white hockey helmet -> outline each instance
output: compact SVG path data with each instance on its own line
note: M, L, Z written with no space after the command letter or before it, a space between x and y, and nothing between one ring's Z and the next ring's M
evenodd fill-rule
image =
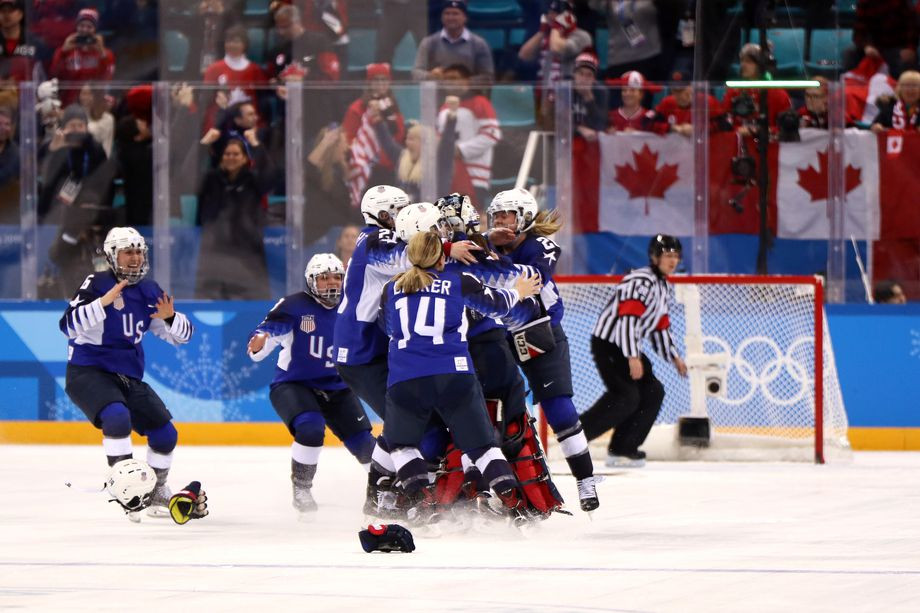
M439 198L436 204L441 210L443 215L448 222L454 232L477 233L480 231L480 218L479 213L473 205L469 196L455 192L443 197Z
M409 197L402 189L387 185L378 185L367 190L362 199L360 207L366 224L388 228L393 228L398 211L410 203ZM387 217L382 219L381 213L387 213Z
M133 285L145 277L149 269L148 249L144 237L135 229L131 227L114 227L108 232L104 241L103 249L107 262L118 280L126 280ZM126 249L137 249L143 252L143 261L140 267L136 269L119 268L118 263L118 253Z
M516 229L518 233L525 232L531 227L538 212L538 206L536 200L528 190L521 188L516 188L499 192L493 199L487 210L490 227L494 227L494 215L499 212L507 211L516 212Z
M105 487L108 493L127 511L138 511L150 505L152 493L156 486L157 478L154 470L147 463L133 459L126 459L118 462L110 468Z
M407 243L415 234L432 230L436 231L442 239L449 239L451 234L450 225L436 205L426 202L421 202L409 205L401 210L396 219L396 233L401 240Z
M324 274L337 275L341 281L344 281L345 269L341 260L332 253L321 253L314 255L308 262L304 274L306 281L307 292L313 296L321 305L329 309L336 307L340 302L342 294L342 286L336 287L328 287L323 290L318 289L317 278Z

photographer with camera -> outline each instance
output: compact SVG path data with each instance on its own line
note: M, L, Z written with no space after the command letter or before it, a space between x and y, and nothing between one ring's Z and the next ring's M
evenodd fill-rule
M644 442L661 408L665 393L662 383L655 377L650 360L642 352L643 339L649 339L656 352L666 361L670 361L682 377L687 376L687 368L670 336L669 306L674 290L666 278L675 271L681 260L682 246L676 237L660 234L651 238L648 249L649 265L632 271L618 284L611 299L599 316L591 337L591 350L598 372L607 390L580 418L587 439L591 440L614 428L608 448L607 466L616 467L642 467L645 462L645 453L638 449Z
M115 69L115 56L104 44L103 37L97 33L99 14L95 9L86 8L79 11L76 22L76 31L68 36L60 47L55 50L50 69L50 75L64 82L78 82L111 80ZM79 89L62 89L61 98L64 106L77 101Z
M757 117L765 110L760 109L760 90L728 88L723 101L723 110L731 116L733 125L742 136L755 136L757 131ZM739 54L740 64L740 75L743 80L761 80L767 78L773 62L772 44L767 42L767 53L763 52L760 45L755 43L748 43L743 46ZM771 87L767 92L767 109L768 123L771 131L776 130L780 114L792 108L791 100L785 90Z

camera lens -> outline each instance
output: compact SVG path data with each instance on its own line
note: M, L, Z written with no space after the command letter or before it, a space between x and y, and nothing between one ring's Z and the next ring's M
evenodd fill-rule
M708 393L712 395L716 395L720 393L722 384L719 378L712 377L706 380L706 385Z

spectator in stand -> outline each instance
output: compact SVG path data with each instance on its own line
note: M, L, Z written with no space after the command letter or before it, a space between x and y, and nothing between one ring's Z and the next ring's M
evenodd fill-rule
M478 85L489 85L494 79L494 68L492 52L485 40L467 29L467 6L464 0L445 0L442 4L441 21L443 26L441 30L424 38L418 47L415 64L412 72L414 80L442 80L447 67L461 65L470 73L472 82Z
M196 290L196 297L207 299L242 300L265 300L269 299L268 272L266 263L263 235L265 220L264 198L268 191L268 183L263 180L267 159L262 148L256 143L231 139L225 144L219 167L207 173L198 196L198 224L202 227Z
M335 254L343 263L347 269L347 267L355 249L358 237L361 231L361 226L350 224L343 227L336 241L335 248Z
M31 13L29 17L29 27L31 38L38 36L50 49L54 49L62 45L67 37L74 31L78 12L82 3L71 0L34 0Z
M880 111L869 128L874 132L880 132L887 129L906 130L914 131L920 129L920 72L909 70L901 73L896 86L896 98L883 105L880 101Z
M102 15L102 30L113 32L108 42L111 49L118 59L114 79L121 81L152 81L157 79L159 55L159 4L157 0L108 0Z
M573 91L572 102L574 137L572 143L572 171L573 209L575 232L585 232L585 217L588 211L596 211L598 203L600 153L597 135L606 129L608 108L607 89L596 82L600 63L593 51L582 52L576 59L573 75Z
M761 113L760 104L760 92L764 90L728 88L726 91L722 106L724 113L732 118L732 124L742 136L752 135L757 131L756 118ZM740 75L742 80L759 80L764 78L769 71L766 58L762 54L760 45L753 43L747 43L742 48L739 54L740 64ZM791 101L785 89L771 88L767 90L768 122L772 131L776 129L778 115L792 107ZM735 99L746 96L750 101L754 111L752 115L745 117L740 116L736 113L737 109L733 107ZM772 42L767 44L772 48Z
M225 32L224 43L225 54L224 58L214 63L205 70L203 77L204 83L217 84L221 87L215 94L214 103L210 105L206 113L206 126L210 127L216 125L219 109L224 108L233 100L247 99L254 102L259 94L258 86L268 84L268 79L262 68L247 58L246 53L249 44L247 32L242 26L233 26Z
M119 173L122 178L125 200L125 224L133 227L150 226L153 222L153 156L151 126L152 118L152 85L142 85L130 89L125 96L124 106L128 114L120 118L116 131L117 146L116 150Z
M6 106L0 106L0 224L9 224L18 223L20 218L19 193L19 181L20 167L18 146L13 139L15 131L15 114L12 109Z
M103 148L107 157L111 157L115 131L115 119L108 109L108 105L103 91L86 83L79 89L78 102L87 114L88 119L87 130Z
M115 70L115 56L105 45L102 36L97 33L99 18L98 11L87 8L79 11L76 22L76 31L68 36L60 47L55 50L49 73L60 80L80 83L90 81L111 80ZM75 89L67 89L61 92L61 100L65 106L77 100L79 91Z
M469 184L473 186L473 201L479 210L483 210L489 200L489 192L494 146L501 140L502 135L494 108L488 98L471 90L472 71L463 64L455 64L444 69L442 79L447 98L438 115L438 133L446 136L448 122L456 122L449 135L456 135L453 177L450 188L439 193L449 192L470 193Z
M627 71L634 70L648 76L652 80L662 80L667 73L667 67L662 66L662 43L659 28L658 0L617 0L590 0L589 5L600 13L606 14L608 33L608 45L607 54L608 60L607 77L614 78Z
M391 157L378 139L378 130L386 131L379 137L392 139L398 146L405 137L404 119L390 89L391 76L389 63L367 65L367 86L361 98L354 101L346 111L342 126L350 151L350 183L352 206L358 207L368 185L392 184L395 173L395 157Z
M306 30L314 32L326 37L338 57L340 65L347 60L347 46L349 42L348 30L349 22L346 0L312 0L300 3L303 14L303 24ZM292 4L291 0L285 1ZM385 17L384 21L389 21Z
M361 223L361 217L358 209L352 206L348 180L350 172L348 158L349 147L343 129L335 125L329 125L321 130L304 166L305 196L309 224L304 224L304 243L309 244L324 236L331 227Z
M900 284L896 281L892 280L884 280L876 283L873 289L875 303L880 304L905 304L907 299Z
M657 87L648 84L642 74L636 71L625 72L619 79L608 80L609 84L622 87L620 92L623 105L609 112L607 121L609 134L619 131L629 132L640 131L650 131L654 130L655 112L642 106L642 101L646 91L657 91Z
M819 76L813 79L820 83L819 87L806 89L804 93L805 97L805 104L798 111L800 118L800 127L804 128L809 127L811 128L828 129L828 82L826 78Z
M426 11L417 10L417 3L412 0L382 0L381 14L385 16L380 22L377 33L375 58L380 62L392 63L395 51L407 30L413 36L416 43L421 42L428 32ZM395 14L399 18L392 18Z
M537 76L542 85L539 98L541 116L546 120L552 120L553 84L561 80L571 79L575 60L579 53L592 45L591 34L576 27L572 3L564 0L552 0L548 10L541 18L540 30L524 43L519 50L518 58L526 62L537 60L539 64Z
M234 138L239 140L246 144L250 139L246 137L246 133L251 130L256 131L255 137L257 141L264 144L268 135L268 130L259 128L258 114L252 101L246 99L230 104L219 116L216 127L210 129L204 138L212 143L210 147L211 164L214 169L219 166L223 150L227 141Z
M0 77L11 80L15 82L33 80L39 81L43 80L43 74L39 60L43 57L42 48L33 41L27 40L27 31L24 25L24 0L0 0ZM38 69L39 74L33 76L33 68Z
M687 70L677 70L672 73L671 79L674 83L671 87L671 93L663 98L655 108L655 131L662 134L672 132L689 137L693 134L692 120L693 110L692 105L693 101L692 76ZM707 94L708 110L710 130L716 129L724 119L724 114L718 101L711 95Z
M856 8L856 15L853 27L853 46L845 51L843 61L845 71L856 67L870 47L876 49L886 61L893 76L898 76L903 70L917 70L917 59L918 36L917 17L910 0L858 0Z

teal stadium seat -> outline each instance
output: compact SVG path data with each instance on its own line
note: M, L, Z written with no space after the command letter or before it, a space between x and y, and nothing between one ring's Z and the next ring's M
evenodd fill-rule
M467 7L470 20L480 22L518 20L522 18L523 13L521 8L516 0L469 0Z
M350 77L355 78L363 78L366 73L366 66L375 62L376 44L376 30L365 28L354 28L349 30L348 57L348 64L347 69Z
M266 32L264 28L258 27L251 27L247 29L247 36L249 40L249 46L247 50L247 57L256 64L264 65L266 56Z
M164 42L166 49L166 60L169 73L180 73L184 71L186 64L189 51L189 43L188 39L183 33L176 30L166 30L164 34Z
M533 87L529 85L494 85L491 90L491 101L498 117L501 128L516 127L528 127L535 124L535 108Z
M506 33L504 29L498 28L477 28L473 32L482 37L488 44L494 54L502 52L505 47Z
M263 16L268 16L269 10L270 0L246 0L243 14L248 17Z
M767 37L773 44L773 50L776 63L776 73L780 75L800 75L804 74L805 58L805 30L801 28L778 28L766 30ZM750 42L759 43L760 39L759 30L752 29L749 38Z
M608 63L608 39L609 33L606 28L598 28L595 32L595 37L594 46L598 57L600 70L602 71L606 70Z
M816 29L811 31L811 41L809 59L806 63L806 67L811 71L832 75L841 68L843 52L846 48L852 45L852 29Z
M411 33L407 32L403 37L395 49L392 64L393 73L410 73L414 66L417 53L417 42Z
M420 91L418 85L407 85L403 86L396 84L392 87L393 95L405 120L420 120L421 116L420 107Z

